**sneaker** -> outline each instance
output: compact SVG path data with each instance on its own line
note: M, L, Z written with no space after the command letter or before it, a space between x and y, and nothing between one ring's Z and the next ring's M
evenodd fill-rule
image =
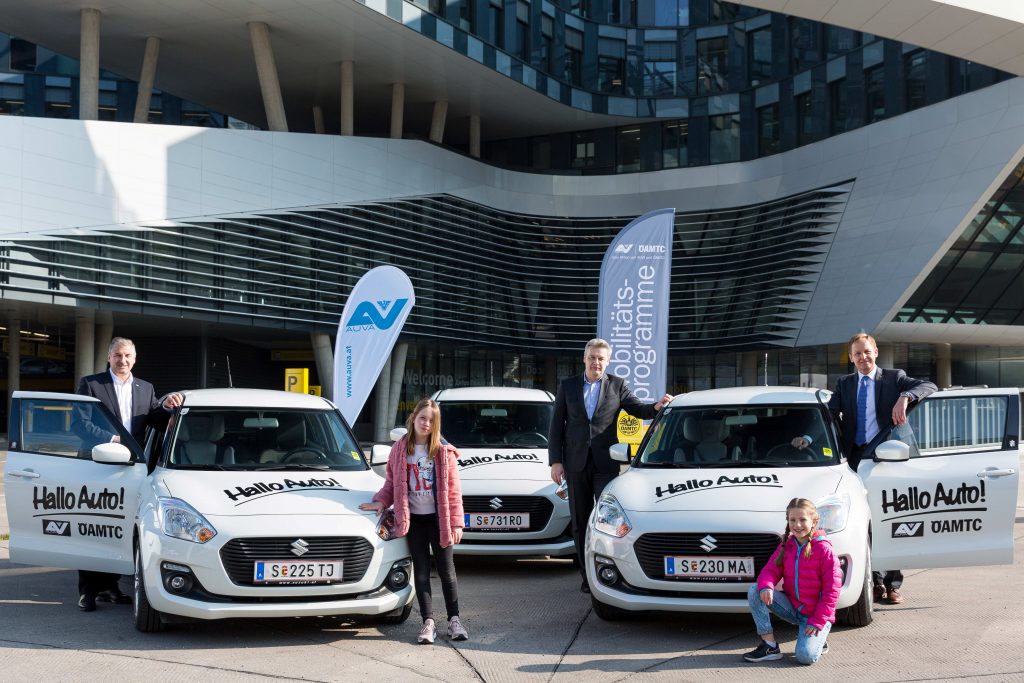
M778 645L772 647L762 640L758 647L754 650L743 655L744 660L750 662L772 661L782 659L781 651Z
M820 655L821 654L822 655L826 654L829 650L829 647L827 641L823 644Z
M468 640L468 633L462 624L458 616L454 616L449 620L447 633L449 640L458 641L463 641Z
M422 644L434 644L436 637L436 628L434 619L430 618L424 620L422 628L421 628L417 637L417 643Z
M895 605L902 604L905 600L905 599L897 588L890 588L887 592L886 601L890 604Z

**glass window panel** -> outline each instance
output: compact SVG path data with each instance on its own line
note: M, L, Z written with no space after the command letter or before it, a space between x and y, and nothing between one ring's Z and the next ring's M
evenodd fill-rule
M602 55L598 56L598 91L608 93L624 93L625 60Z
M748 64L750 84L755 85L771 79L772 73L772 52L771 29L765 28L749 33L748 38L749 60Z
M983 274L986 266L992 257L991 253L969 250L963 256L936 291L929 303L936 306L956 306Z
M1024 266L1024 254L1004 253L997 256L983 277L967 295L963 302L965 306L984 307L990 306L996 302ZM1024 291L1020 297L1024 301Z
M811 92L807 92L796 97L797 131L798 129L798 144L802 145L812 142L821 138L822 125L822 121L813 108L813 102Z
M675 61L644 61L643 85L644 95L659 96L667 96L676 94L677 88L677 66Z
M976 242L1001 245L1008 242L1011 235L1021 221L1022 216L1018 214L1008 213L1001 210L992 216L980 233L976 238Z
M684 120L664 122L662 129L662 156L663 168L672 168L687 166L687 153L688 121Z
M904 55L906 102L906 107L908 111L919 108L927 104L926 94L927 54L923 49Z
M834 82L829 85L830 108L830 129L833 134L838 134L851 129L848 119L849 113L847 99L847 93L846 80L842 79Z
M622 173L640 171L640 127L630 127L617 130L616 153L616 171Z
M707 94L725 91L728 87L728 38L723 37L697 41L698 74L697 76L698 94Z
M854 49L858 44L858 36L857 32L850 29L827 25L825 26L826 42L826 54L829 59Z
M867 123L878 121L886 118L886 111L884 87L884 75L883 68L879 66L866 71L865 76L866 118Z
M710 163L722 163L735 161L739 160L740 138L740 115L736 113L709 117L710 133Z
M808 20L792 18L790 27L791 35L791 56L794 71L799 71L822 61L822 56L819 44L819 38L818 25L814 22Z
M916 437L921 456L951 450L983 447L1000 448L1005 431L1007 414L1007 397L982 396L965 398L932 398L908 415L908 422Z
M780 137L779 104L773 104L757 109L758 123L758 135L759 155L764 156L780 152Z

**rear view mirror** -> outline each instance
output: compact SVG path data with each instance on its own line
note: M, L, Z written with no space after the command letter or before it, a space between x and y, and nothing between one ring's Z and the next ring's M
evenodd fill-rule
M92 460L99 463L118 464L129 464L131 461L131 452L127 447L119 443L101 443L92 448Z
M244 418L243 427L247 429L277 429L279 426L279 422L277 418L252 417Z
M724 424L728 426L741 425L752 425L757 424L758 420L757 415L729 415L724 418Z
M501 408L482 408L479 414L483 417L507 417L508 413L507 409Z
M626 443L616 443L610 447L609 451L611 459L614 461L622 463L628 463L630 460L630 445Z

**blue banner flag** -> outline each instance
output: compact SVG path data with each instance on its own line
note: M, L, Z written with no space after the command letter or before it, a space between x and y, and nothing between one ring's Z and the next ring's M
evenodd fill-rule
M615 237L605 254L600 271L597 335L610 343L613 350L608 372L624 379L641 400L658 401L666 390L667 347L674 208L649 212L631 222Z

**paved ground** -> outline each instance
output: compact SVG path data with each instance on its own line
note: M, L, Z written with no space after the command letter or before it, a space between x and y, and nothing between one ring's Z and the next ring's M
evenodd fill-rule
M815 667L805 668L788 659L757 666L740 661L740 655L756 643L749 617L705 615L636 618L622 623L601 622L578 590L578 577L567 561L458 559L462 614L473 638L454 646L442 640L432 647L412 645L420 621L416 614L404 625L381 628L348 624L329 619L255 620L188 624L161 634L138 634L130 624L130 607L103 605L92 615L76 610L75 572L11 564L5 542L0 541L0 680L94 680L115 681L216 679L223 682L268 679L323 681L580 681L703 681L708 680L1005 681L1024 680L1024 509L1018 506L1015 565L974 569L915 570L907 573L905 606L880 608L871 627L835 630L829 639L831 650ZM794 630L780 629L784 652L792 653ZM442 605L435 577L435 605ZM1024 504L1024 481L1019 502Z

